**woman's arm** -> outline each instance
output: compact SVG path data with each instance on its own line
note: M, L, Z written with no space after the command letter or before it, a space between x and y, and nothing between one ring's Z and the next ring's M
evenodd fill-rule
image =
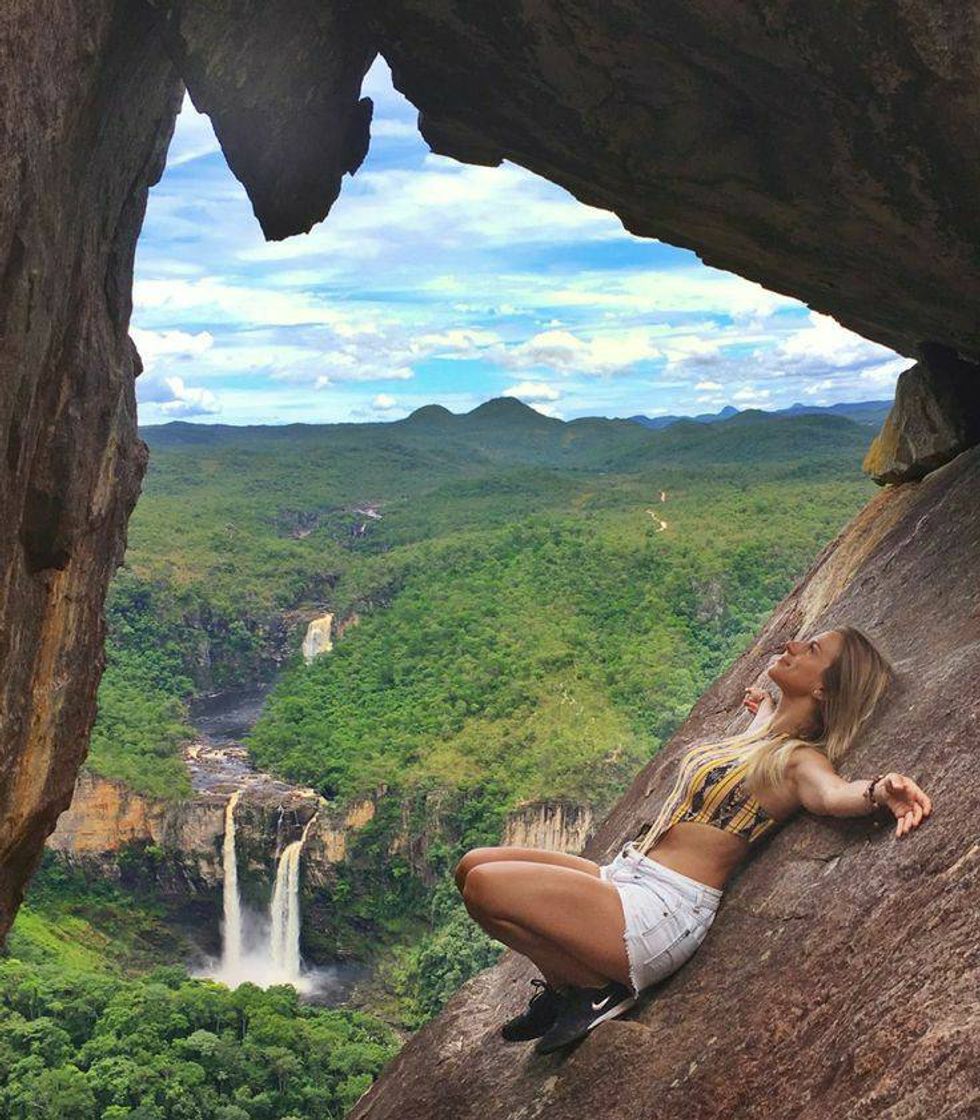
M795 791L802 805L815 814L845 817L867 815L876 808L884 806L890 809L897 819L896 836L902 836L920 823L922 819L931 813L932 801L910 777L891 771L877 782L874 788L874 804L870 804L865 794L870 778L848 781L838 775L825 755L813 748L797 748L791 758L786 778L795 783Z

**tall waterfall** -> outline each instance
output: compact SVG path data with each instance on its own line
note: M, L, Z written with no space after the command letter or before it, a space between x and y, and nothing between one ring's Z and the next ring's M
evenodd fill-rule
M316 986L318 973L301 974L300 943L301 910L299 889L301 854L316 814L307 822L299 839L286 846L279 857L273 893L267 914L256 913L242 903L238 879L235 812L242 790L236 790L225 805L223 848L223 936L221 960L210 962L199 974L218 980L233 988L247 981L263 987L274 984L291 984L301 991L312 991ZM281 811L276 833L283 823Z
M223 842L223 914L224 918L223 949L221 971L228 975L235 975L239 970L243 954L243 926L238 885L234 813L241 791L236 789L225 806L225 828Z
M301 855L309 830L316 818L315 813L306 824L300 839L288 845L280 856L270 910L271 921L270 952L274 969L281 977L281 983L296 983L300 976L300 912L299 879Z

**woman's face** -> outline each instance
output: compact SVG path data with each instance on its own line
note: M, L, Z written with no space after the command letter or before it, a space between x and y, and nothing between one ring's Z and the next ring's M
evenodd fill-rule
M774 654L767 667L767 674L785 695L810 695L817 699L821 695L823 672L840 654L843 644L843 636L835 630L829 630L802 640L793 640L786 642L782 649Z

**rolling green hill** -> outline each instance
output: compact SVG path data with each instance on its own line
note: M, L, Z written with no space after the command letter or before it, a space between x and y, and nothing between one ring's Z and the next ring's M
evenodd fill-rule
M602 803L676 725L707 682L725 667L812 558L875 489L859 470L868 432L852 421L832 415L773 416L749 410L710 425L681 420L658 432L624 420L551 420L511 398L500 398L461 416L431 405L396 423L237 428L178 423L143 430L153 452L142 499L132 520L127 557L110 597L111 658L89 765L152 792L184 790L173 765L183 725L180 701L193 694L269 676L297 649L298 633L283 624L290 612L321 610L360 617L329 659L288 670L252 740L260 762L341 797L363 791L396 770L404 781L500 779L515 799L583 794L587 785Z

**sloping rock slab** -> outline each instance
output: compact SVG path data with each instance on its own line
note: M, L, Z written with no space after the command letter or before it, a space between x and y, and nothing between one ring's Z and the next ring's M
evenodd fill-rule
M712 1118L822 1120L836 1115L861 1120L961 1120L980 1116L980 937L980 791L976 768L980 709L980 448L975 447L920 481L881 492L828 547L772 616L754 646L701 698L682 727L637 779L586 848L586 854L603 862L667 795L670 773L688 743L746 723L738 704L743 688L760 678L770 650L786 637L847 622L864 628L892 658L900 675L898 685L841 768L849 778L895 768L916 778L934 800L933 816L906 838L866 818L819 818L804 812L769 839L732 880L704 947L677 974L649 992L628 1018L602 1025L569 1054L538 1057L529 1044L506 1045L495 1035L498 1024L525 1004L532 967L513 952L465 985L440 1016L417 1033L350 1114L356 1120L557 1120L601 1116L614 1120L708 1120Z

